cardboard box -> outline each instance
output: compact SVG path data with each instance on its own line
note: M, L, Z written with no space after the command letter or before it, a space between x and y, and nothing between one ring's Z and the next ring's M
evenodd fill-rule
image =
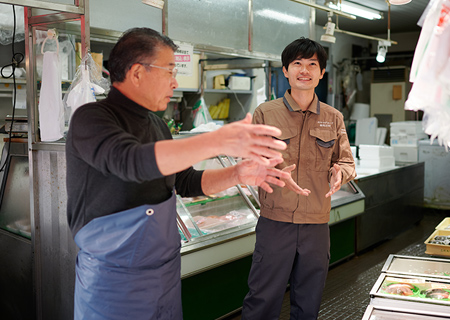
M437 256L450 257L450 245L445 245L429 243L432 240L437 236L450 236L450 230L436 230L436 231L432 233L428 239L424 242L426 245L426 249L425 253L430 255Z
M218 75L213 78L213 89L226 89L225 82L225 76L223 75Z

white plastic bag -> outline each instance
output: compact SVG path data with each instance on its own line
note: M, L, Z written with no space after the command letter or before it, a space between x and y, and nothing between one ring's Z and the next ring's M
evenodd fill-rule
M203 124L207 124L208 123L213 122L213 120L210 114L203 97L201 97L194 106L193 110L194 114L194 118L193 125L194 128L198 127Z
M39 122L41 141L45 141L49 142L58 140L63 137L64 129L64 111L61 96L61 74L59 66L59 62L58 53L49 51L44 53L41 90L40 93L40 98L38 107L39 111Z
M101 72L94 61L90 53L88 53L82 60L76 72L75 77L64 98L65 107L70 110L70 114L73 114L77 108L84 104L91 102L95 102L96 100L95 94L103 94L108 90L110 85L109 81L101 76Z

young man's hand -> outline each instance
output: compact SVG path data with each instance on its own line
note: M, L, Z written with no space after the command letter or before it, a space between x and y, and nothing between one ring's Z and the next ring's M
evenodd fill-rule
M340 166L336 164L334 164L332 168L330 182L330 191L324 196L327 198L329 197L340 189L341 187L342 178L342 174Z
M282 171L289 174L289 176L283 180L286 184L286 187L290 190L296 193L304 196L308 196L312 192L308 189L304 189L299 186L298 185L292 178L291 172L295 169L296 166L297 165L293 164L282 169Z

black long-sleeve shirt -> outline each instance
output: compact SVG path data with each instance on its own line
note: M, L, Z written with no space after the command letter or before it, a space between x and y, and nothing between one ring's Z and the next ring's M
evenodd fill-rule
M68 195L67 213L69 226L74 237L82 227L95 218L137 207L146 204L157 204L170 198L174 185L179 195L186 196L204 195L201 189L202 171L196 171L192 167L175 175L163 176L156 164L154 145L155 141L173 139L166 124L158 117L145 108L124 96L118 89L112 87L106 99L79 107L71 118L66 147L67 179L66 183Z

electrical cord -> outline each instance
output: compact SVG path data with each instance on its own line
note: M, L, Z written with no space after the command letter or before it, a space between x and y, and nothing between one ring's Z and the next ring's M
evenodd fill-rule
M14 43L15 45L16 24L16 20L15 7L16 6L12 5L13 17L13 21L12 48L12 63L8 65L4 66L0 69L0 73L3 78L11 78L12 76L13 82L13 106L11 122L9 133L9 140L7 146L7 154L9 154L12 136L12 132L13 128L15 114L16 98L16 90L17 86L16 83L15 70L24 59L24 54L15 52ZM8 77L3 74L4 69L11 66L12 72ZM0 169L0 173L4 170L7 162L7 156L4 162Z

